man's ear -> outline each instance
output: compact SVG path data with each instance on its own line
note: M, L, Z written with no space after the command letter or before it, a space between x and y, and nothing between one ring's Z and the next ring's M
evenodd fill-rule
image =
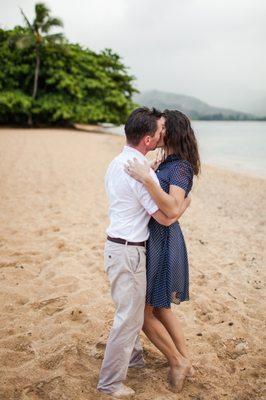
M146 137L145 135L143 139L145 146L149 146L151 140L151 136L147 135Z

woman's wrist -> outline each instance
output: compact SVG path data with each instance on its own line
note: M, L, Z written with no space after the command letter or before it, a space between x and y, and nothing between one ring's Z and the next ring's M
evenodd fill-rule
M143 176L142 183L146 186L147 186L153 182L153 179L150 174L146 174L148 175Z

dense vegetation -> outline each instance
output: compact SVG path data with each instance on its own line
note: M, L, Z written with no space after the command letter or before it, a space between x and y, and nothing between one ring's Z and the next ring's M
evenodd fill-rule
M110 122L116 124L120 124L124 122L128 114L134 106L132 96L136 91L133 85L134 78L129 74L120 57L109 49L103 51L99 53L68 42L61 33L49 34L50 29L56 26L63 26L60 19L51 17L49 10L44 4L40 3L35 6L35 19L31 24L23 13L27 27L18 26L11 30L0 29L0 57L1 61L0 78L0 123L4 124L37 125L47 125L56 124L65 125L77 122L84 123Z

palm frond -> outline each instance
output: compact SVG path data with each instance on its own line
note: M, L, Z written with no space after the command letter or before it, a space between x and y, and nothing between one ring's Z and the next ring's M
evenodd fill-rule
M46 3L36 3L35 8L35 22L39 25L43 24L46 18L48 18L50 13L50 9L44 4Z
M55 33L57 34L53 34L47 35L45 37L45 42L46 40L49 44L53 44L62 43L64 40L65 39L63 34L61 33Z
M41 29L44 33L48 33L51 28L56 27L63 27L63 23L61 19L59 18L53 17L49 17L42 26Z
M27 17L23 11L21 7L20 9L21 13L26 23L28 28L33 32L34 30L33 25L32 25Z

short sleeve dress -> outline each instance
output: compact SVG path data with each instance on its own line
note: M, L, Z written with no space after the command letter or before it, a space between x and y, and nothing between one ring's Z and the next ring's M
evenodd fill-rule
M186 246L179 222L174 223L168 227L159 224L155 219L151 218L149 225L150 235L147 244L147 286L146 303L155 307L162 308L170 308L172 303L178 304L183 301L189 300L189 273L187 251ZM193 170L191 164L187 161L181 160L175 155L169 155L160 165L156 172L158 178L161 186L165 192L169 193L170 184L183 188L185 192L185 198L189 194L193 183Z

